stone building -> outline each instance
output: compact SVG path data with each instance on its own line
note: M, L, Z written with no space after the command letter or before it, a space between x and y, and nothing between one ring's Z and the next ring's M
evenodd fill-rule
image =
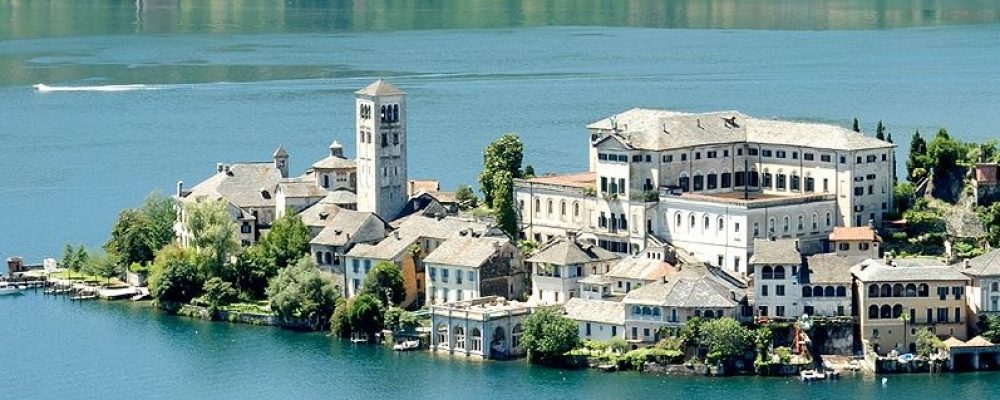
M974 258L964 260L952 266L959 272L971 278L966 289L971 313L975 315L1000 313L1000 249L995 249Z
M526 353L521 341L523 330L522 321L530 314L531 310L526 304L490 296L435 305L430 306L432 327L430 351L487 359L508 359L522 356Z
M544 244L526 261L532 272L532 299L542 303L555 304L564 303L572 298L580 297L579 280L589 276L605 274L610 271L611 266L619 256L593 244L576 240L575 233L571 232L568 237L557 237Z
M963 341L968 337L968 323L966 297L966 289L971 280L960 272L933 259L914 259L887 260L867 259L851 269L854 280L855 296L860 324L860 340L877 354L884 355L894 350L900 353L916 352L915 335L918 329L929 328L940 337L952 336Z
M407 193L407 127L405 93L387 82L380 79L370 85L356 92L356 155L358 210L375 213L386 220L393 220L400 216L408 200Z
M578 298L571 298L564 306L567 317L576 321L579 327L579 338L586 340L606 341L614 338L625 338L625 305L618 301L593 300Z
M798 288L799 270L802 264L802 256L799 250L798 240L792 239L775 239L755 239L754 244L756 251L749 262L753 285L753 303L756 309L756 316L761 319L794 319L803 313L799 300L801 292Z
M519 298L525 291L528 276L523 267L522 256L519 249L506 237L466 237L449 238L423 260L427 277L426 304L438 304L488 296L498 296L506 298Z
M829 125L762 119L730 111L694 114L661 110L633 109L588 125L590 154L588 172L515 181L515 185L521 228L526 237L539 240L571 230L613 252L638 253L651 235L660 238L715 266L745 274L749 258L753 253L753 239L775 236L798 239L805 254L824 251L831 230L837 226L863 226L872 221L877 226L892 207L894 145L844 128Z

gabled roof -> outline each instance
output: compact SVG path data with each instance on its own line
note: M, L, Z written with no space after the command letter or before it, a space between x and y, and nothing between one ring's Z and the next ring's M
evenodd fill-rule
M580 298L571 298L564 306L568 318L578 321L586 321L619 326L624 325L625 321L625 305L619 302L599 300L588 300Z
M882 260L868 259L851 268L852 274L862 282L929 281L968 281L969 278L951 267L937 263L932 260L916 259L899 259L891 261L894 266L886 265Z
M609 131L626 145L639 149L654 150L677 149L699 145L748 142L755 143L805 146L826 149L852 150L882 148L892 148L893 144L835 125L793 121L756 118L736 111L722 111L702 113L689 113L666 110L635 108L590 124L586 127L593 130Z
M834 227L833 231L829 236L829 241L881 241L876 231L872 228L867 226L861 226L859 227Z
M274 207L275 203L274 191L278 183L282 178L281 173L272 162L260 162L258 163L237 163L229 166L229 172L219 172L193 187L184 199L202 199L206 198L214 200L223 199L235 206L241 208L255 208Z
M313 169L356 169L356 165L355 160L336 156L330 155L312 164Z
M297 178L293 180L285 180L278 183L277 187L283 194L287 198L324 198L327 194L326 190L318 186L314 180L310 179L305 180Z
M377 229L384 232L386 224L378 216L373 213L350 210L340 210L337 214L333 216L326 227L314 238L310 242L310 244L333 246L343 246L360 237L373 237L382 236L382 232L361 232L361 230L366 228L366 223L374 219L381 222L371 229Z
M966 275L978 277L989 276L1000 276L1000 249L994 249L981 255L954 265L956 270ZM965 266L967 261L968 267Z
M623 258L617 262L605 276L609 278L640 280L657 280L665 276L671 276L678 272L677 268L661 260L643 257L630 256Z
M336 215L344 209L330 200L330 193L328 195L315 204L300 212L299 215L306 226L317 227L321 227L329 226Z
M826 253L806 257L806 267L800 269L799 282L805 284L825 284L829 283L844 284L849 284L852 280L851 268L865 260L867 257L853 256L839 256L834 253Z
M448 239L423 260L425 264L434 264L478 268L496 255L506 245L510 242L508 238L470 237L458 237Z
M795 239L754 239L754 253L750 259L750 264L786 264L797 265L801 263L801 254L798 248L798 241Z
M359 250L357 245L346 255L354 257L362 257L386 260L395 259L412 244L420 238L432 238L443 240L455 237L470 236L496 236L491 228L482 222L450 217L435 218L414 214L392 222L396 229L393 233L369 249Z
M399 95L405 95L405 92L404 92L388 82L382 79L379 79L364 88L354 92L359 95L374 96Z
M544 263L565 266L618 259L617 255L598 246L587 243L580 243L565 237L558 237L547 243L526 261L533 263Z
M683 272L668 278L666 282L658 280L645 285L626 294L622 302L626 304L639 304L683 308L735 308L738 304L737 298L741 297L734 288L725 284L713 275L687 272Z

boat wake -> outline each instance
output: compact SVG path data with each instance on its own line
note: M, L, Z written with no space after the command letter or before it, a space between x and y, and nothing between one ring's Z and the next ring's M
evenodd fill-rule
M140 84L114 85L88 86L51 86L40 83L32 86L40 93L57 92L119 92L141 90L154 90L159 88Z

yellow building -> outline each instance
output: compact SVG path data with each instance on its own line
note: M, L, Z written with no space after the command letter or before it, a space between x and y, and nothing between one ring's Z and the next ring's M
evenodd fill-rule
M946 338L952 336L961 340L967 339L967 311L965 291L969 278L952 268L932 259L906 259L892 260L868 259L850 269L854 279L860 327L860 340L881 356L895 350L900 353L916 352L915 335L919 329L930 328L940 337Z

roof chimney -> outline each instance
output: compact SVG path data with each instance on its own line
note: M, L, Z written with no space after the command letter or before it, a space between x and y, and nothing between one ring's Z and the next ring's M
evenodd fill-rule
M228 164L224 164L223 167L223 172L227 174L227 175L231 175L231 166Z
M964 266L966 269L971 267L971 263L969 259L965 259L963 262Z
M392 232L393 236L394 239L398 240L400 239L400 235L398 230L396 230Z
M183 196L183 188L184 182L180 180L178 180L176 186L176 195L178 198Z
M216 170L217 173L219 173L223 172L224 168L224 164L220 162L221 163L217 163Z

